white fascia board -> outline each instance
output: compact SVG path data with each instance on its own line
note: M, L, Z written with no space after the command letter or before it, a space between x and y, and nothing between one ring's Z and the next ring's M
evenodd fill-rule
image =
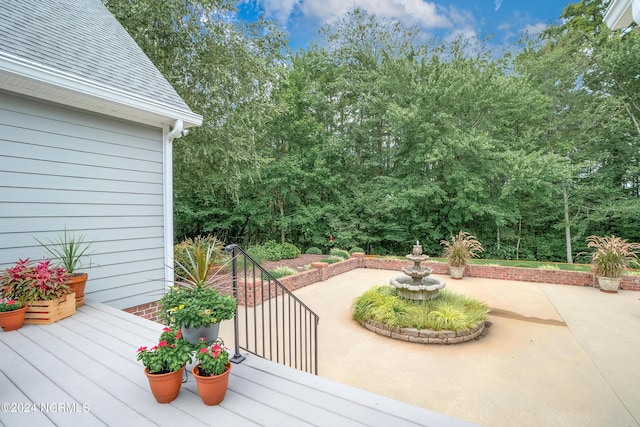
M633 23L632 10L632 0L612 0L604 15L604 23L612 30L619 30L628 27Z
M177 120L183 120L185 128L202 125L202 116L139 96L99 84L75 75L21 58L4 52L0 52L0 89L2 89L56 102L70 106L147 124L157 125L172 124Z

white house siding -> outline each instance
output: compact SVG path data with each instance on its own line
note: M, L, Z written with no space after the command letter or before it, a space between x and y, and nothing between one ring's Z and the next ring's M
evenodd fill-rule
M164 287L163 154L162 129L142 126L31 99L0 92L0 270L9 267L20 258L40 259L46 254L34 239L55 240L65 229L72 230L93 242L86 296L121 309L157 300L162 295Z

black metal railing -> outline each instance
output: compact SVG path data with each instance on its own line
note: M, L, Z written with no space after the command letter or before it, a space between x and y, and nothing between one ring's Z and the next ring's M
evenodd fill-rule
M248 352L272 361L315 374L318 372L318 331L319 317L306 305L235 243L224 248L231 255L233 296L238 299L238 308L234 321L235 354L232 358L232 362L239 363L245 358L240 354L240 348Z

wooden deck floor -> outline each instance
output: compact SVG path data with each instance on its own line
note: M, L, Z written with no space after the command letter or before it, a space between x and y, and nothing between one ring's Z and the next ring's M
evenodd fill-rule
M464 426L468 423L273 363L251 355L241 364L233 366L227 396L219 406L207 407L200 400L191 373L177 400L169 404L157 404L150 393L141 363L136 361L136 349L142 345L152 345L160 334L161 326L155 323L104 305L88 301L75 315L51 325L25 325L18 331L0 333L0 425L5 426L168 426L279 426L328 425L333 427L362 425L373 426Z

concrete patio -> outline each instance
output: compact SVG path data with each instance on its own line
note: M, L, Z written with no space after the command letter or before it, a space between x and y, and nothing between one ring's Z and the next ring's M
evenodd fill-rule
M447 288L485 301L492 310L486 335L479 340L452 346L413 344L375 335L350 319L351 301L373 285L387 284L390 278L403 273L384 270L357 269L296 291L296 295L320 316L319 345L319 375L323 377L485 426L638 426L640 418L640 371L638 364L640 345L640 293L631 291L607 294L593 288L474 278L453 280L446 276Z

